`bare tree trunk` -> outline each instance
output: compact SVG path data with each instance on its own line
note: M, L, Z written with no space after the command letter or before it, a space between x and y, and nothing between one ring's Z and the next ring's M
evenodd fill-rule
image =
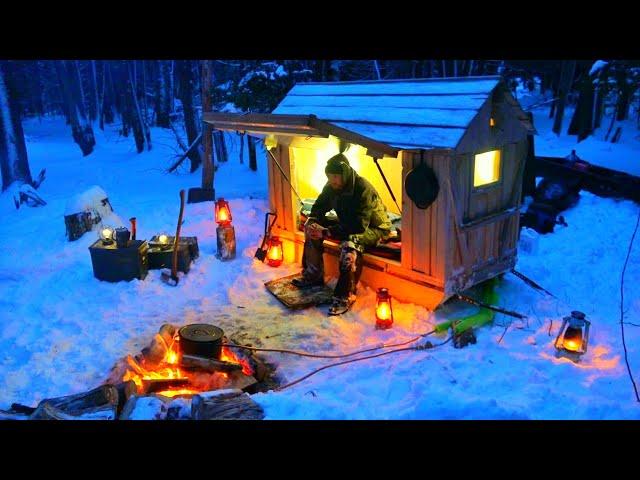
M579 85L579 95L574 114L569 126L568 135L578 135L578 142L582 141L590 135L592 131L593 118L594 92L593 83L585 71Z
M92 74L93 91L94 101L94 110L95 114L91 121L95 121L96 118L99 119L100 130L104 130L104 126L102 117L101 106L101 99L98 93L98 86L96 64L96 60L91 60ZM104 75L103 80L104 82ZM104 88L103 91L104 94Z
M446 77L446 61L444 60L442 60L442 77Z
M151 147L146 140L144 121L137 96L135 60L127 62L128 78L128 82L127 91L130 92L130 96L129 100L131 107L130 114L131 114L130 118L135 141L138 154L145 150L145 146L149 151Z
M58 75L67 107L74 140L79 146L84 156L88 155L92 152L95 145L95 141L91 125L88 123L81 104L81 98L79 98L78 86L74 86L74 79L78 76L72 74L69 69L74 64L68 64L63 59L55 63Z
M195 111L193 103L194 89L195 78L194 78L192 64L190 60L180 60L176 62L176 68L178 73L180 98L182 102L184 117L184 122L189 144L193 144L198 135L198 130ZM201 157L198 149L194 149L189 155L191 163L190 172L194 172L201 165Z
M558 135L561 134L564 111L567 95L571 89L576 65L576 60L569 60L563 62L558 91L558 99L552 131Z
M207 123L203 123L203 144L204 150L202 176L202 188L213 189L214 176L214 172L212 154L212 131L211 126ZM211 99L210 95L211 77L211 65L209 60L202 60L202 78L201 82L202 92L202 110L203 114L211 110Z
M115 94L112 87L111 72L110 62L106 61L103 61L103 83L102 106L101 110L102 112L102 121L101 119L102 129L104 123L110 124L114 122L114 113L113 109Z
M8 86L11 82L8 78L11 72L7 61L0 61L0 172L2 176L2 191L7 189L15 181L23 182L31 185L32 181L19 110L14 100L13 89ZM5 81L5 71L7 79Z
M171 85L168 61L161 60L157 60L158 74L155 86L156 87L155 98L156 125L163 128L171 128L170 119Z
M456 77L458 76L457 67L457 60L453 60L453 76Z
M255 141L252 136L247 135L247 142L249 158L249 166L252 171L257 171L257 161Z
M470 60L469 65L468 76L472 76L473 74L474 64L474 60Z

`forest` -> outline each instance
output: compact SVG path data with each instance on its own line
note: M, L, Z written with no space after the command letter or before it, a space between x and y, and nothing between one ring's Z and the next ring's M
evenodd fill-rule
M171 129L175 135L177 154L168 171L174 171L184 162L192 174L202 166L204 151L212 151L218 161L226 161L227 151L223 132L210 132L201 121L202 110L267 113L274 109L296 82L314 82L501 75L514 92L519 85L542 94L543 103L532 106L548 108L549 118L553 118L553 130L558 136L569 121L567 133L583 140L599 129L606 129L606 140L616 144L623 135L637 136L640 128L640 61L623 60L355 60L144 60L0 60L0 166L3 192L15 184L20 185L20 202L39 204L39 197L35 191L44 178L44 171L35 178L30 170L21 122L28 117L64 116L70 132L69 140L75 142L84 156L90 156L96 146L95 129L114 128L123 139L130 139L138 153L154 148L150 126ZM248 167L255 170L257 166L254 140L247 135ZM618 122L634 119L635 131L624 132ZM213 184L214 170L203 173L203 187ZM565 108L573 106L571 118L565 118ZM205 149L202 142L213 142L213 149ZM244 136L240 136L241 152L244 152Z

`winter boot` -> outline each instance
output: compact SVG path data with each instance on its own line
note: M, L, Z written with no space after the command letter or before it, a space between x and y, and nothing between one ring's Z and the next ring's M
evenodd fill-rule
M332 297L332 304L329 309L328 312L329 315L340 315L348 312L356 300L356 296L350 293L348 297Z
M295 278L291 281L291 284L300 289L304 289L311 288L315 286L320 286L324 285L324 281L321 279L317 279L319 280L309 278L302 275L302 276Z

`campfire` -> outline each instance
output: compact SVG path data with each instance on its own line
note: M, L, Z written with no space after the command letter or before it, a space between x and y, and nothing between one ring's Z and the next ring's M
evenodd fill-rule
M139 395L151 393L171 397L227 388L236 388L245 389L256 383L253 369L246 358L241 358L221 343L222 331L216 327L204 324L189 325L177 330L173 325L165 324L160 330L149 347L143 350L138 359L131 356L126 358L128 368L122 377L122 381L132 380L135 384ZM182 348L181 344L190 345Z

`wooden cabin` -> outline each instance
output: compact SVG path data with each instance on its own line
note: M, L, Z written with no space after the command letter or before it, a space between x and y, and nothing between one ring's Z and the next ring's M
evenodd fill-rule
M326 160L338 152L339 145L347 142L350 146L345 153L356 171L374 185L398 225L399 241L393 242L397 255L390 256L374 250L365 253L361 281L373 288L387 287L394 298L433 309L455 294L511 269L516 263L523 172L532 125L500 77L463 77L451 78L317 83L296 84L271 114L237 114L204 112L204 120L215 129L243 132L265 139L265 143L273 157L267 155L270 207L278 216L274 232L283 240L286 262L301 262L304 240L300 219L302 209L298 196L312 203L326 182L324 171ZM437 196L427 208L419 208L405 189L405 178L423 162L435 173L439 189ZM338 245L334 242L325 241L325 272L328 277L337 276ZM383 179L376 160L387 181Z

